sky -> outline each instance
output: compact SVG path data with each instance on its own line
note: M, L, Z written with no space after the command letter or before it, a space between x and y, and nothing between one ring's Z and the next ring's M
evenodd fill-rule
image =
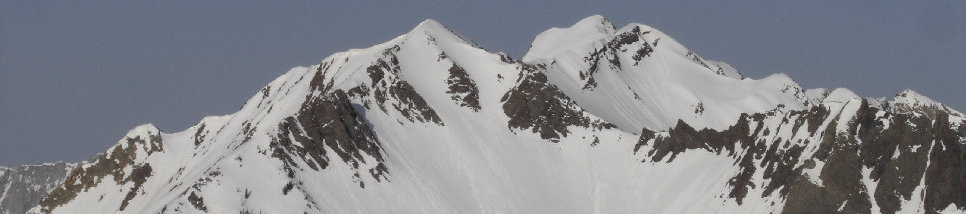
M9 166L58 161L82 161L112 146L132 127L150 122L169 134L184 130L205 116L231 114L263 86L292 67L316 64L331 53L379 44L404 33L425 19L435 19L492 52L504 52L515 58L522 58L536 34L553 27L567 27L587 16L601 14L619 27L631 23L643 23L660 29L705 58L730 63L747 77L761 78L773 73L786 73L806 88L848 88L865 97L891 97L905 89L912 89L961 111L966 108L966 8L966 1L827 1L651 1L428 1L414 2L378 1L256 1L22 1L0 0L0 165Z

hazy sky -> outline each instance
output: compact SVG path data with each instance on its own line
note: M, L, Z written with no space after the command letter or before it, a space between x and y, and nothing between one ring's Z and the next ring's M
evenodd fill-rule
M757 79L773 73L787 73L804 87L849 88L863 96L890 97L908 87L962 111L966 109L966 1L847 1L795 1L779 3L772 1L709 1L697 2L665 1L644 3L611 1L553 2L428 1L419 3L377 2L364 1L257 3L242 2L160 1L150 3L126 1L64 2L0 0L0 165L85 160L111 146L131 128L149 122L170 133L181 131L207 115L224 115L236 111L257 90L292 67L316 64L325 56L351 48L363 48L389 40L406 32L424 19L435 19L493 52L505 52L520 59L536 34L552 27L565 27L593 14L603 15L620 27L633 21L650 25L665 32L708 59L728 62L746 75Z

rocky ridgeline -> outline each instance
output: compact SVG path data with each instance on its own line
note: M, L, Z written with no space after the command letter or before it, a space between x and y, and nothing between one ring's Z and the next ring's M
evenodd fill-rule
M764 197L775 194L786 200L785 213L811 212L824 213L869 213L874 204L882 213L895 213L900 210L900 202L915 197L923 197L925 211L934 212L952 205L959 207L966 205L966 197L962 194L966 189L966 169L963 158L966 135L966 124L949 123L950 111L920 111L916 114L902 109L903 105L870 105L871 99L851 99L848 105L834 106L820 105L804 111L775 111L742 116L733 127L720 131L705 129L698 130L682 122L668 131L656 132L644 129L635 152L649 156L649 161L673 163L676 156L686 152L710 152L731 157L742 170L729 181L732 190L728 196L740 203L747 197ZM760 195L748 195L749 189L764 188ZM653 145L649 151L638 150L648 144ZM845 108L851 105L859 108Z
M820 213L874 213L962 211L966 206L966 128L962 114L911 91L902 92L891 100L862 98L845 89L806 92L784 74L759 80L748 79L726 64L705 60L655 29L638 24L619 29L597 15L575 25L601 38L570 50L558 50L559 41L532 46L531 51L548 54L515 61L502 54L490 53L433 21L422 22L413 32L374 47L335 54L314 67L294 69L266 86L235 114L208 118L185 131L167 135L149 125L138 127L107 151L79 167L67 164L51 165L48 170L3 169L0 179L5 196L0 202L4 209L21 212L36 204L30 211L40 213L69 213L81 208L107 212L242 212L407 212L486 211L550 212L559 207L574 208L571 212L608 210L648 203L665 205L664 195L636 198L668 186L655 187L639 181L681 172L712 171L725 180L699 179L684 175L662 183L673 188L671 196L694 186L721 187L720 195L700 195L715 188L692 192L678 200L700 200L699 196L714 198L705 205L691 204L677 211ZM576 35L555 28L547 37ZM670 210L636 207L635 211L674 212ZM713 164L730 161L710 169L693 163ZM7 205L10 193L28 196L15 199ZM599 185L591 192L580 192L586 185ZM575 199L565 203L550 199Z

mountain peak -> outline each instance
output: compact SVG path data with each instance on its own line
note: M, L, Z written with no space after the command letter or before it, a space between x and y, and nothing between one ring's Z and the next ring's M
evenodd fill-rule
M234 114L205 118L187 130L168 134L149 124L134 128L114 146L72 170L30 213L159 213L176 212L199 213L387 213L432 213L459 210L555 213L700 212L755 213L808 210L851 213L918 209L924 212L966 205L966 200L955 195L966 187L957 176L966 173L961 152L966 133L963 116L927 108L902 108L906 103L932 101L912 91L903 91L898 108L877 108L848 89L805 91L786 74L775 74L762 79L742 78L731 65L705 60L656 28L634 23L618 29L601 15L584 18L568 28L554 28L539 34L523 62L481 49L435 20L427 19L402 36L371 47L333 54L317 65L293 68L258 91ZM932 203L909 203L899 200L876 200L882 195L893 199L912 194ZM922 118L894 119L897 113L939 115L934 122ZM881 171L878 181L866 182Z
M428 31L441 30L439 29L445 30L449 30L443 24L436 20L432 19L427 19L417 24L417 26L411 31Z
M901 105L905 105L909 107L934 107L941 108L945 106L937 102L930 98L910 89L906 89L896 95L893 99L893 103Z
M939 110L948 112L953 115L962 115L962 113L950 108L947 106L928 97L910 89L906 89L898 93L891 101L892 106L901 112L914 112L915 109L930 109L928 112L935 110Z
M823 103L827 104L828 103L845 103L853 99L861 99L861 97L849 89L845 88L836 88L828 93L824 99L823 98Z
M598 15L594 15L581 20L569 27L563 28L553 28L545 31L537 35L530 48L522 59L524 62L533 63L542 59L551 58L560 54L564 54L569 51L580 50L590 48L598 43L604 43L616 30L613 24L602 16Z
M936 103L935 101L913 90L909 89L905 89L899 93L894 97L894 100L898 102L917 103L929 104Z
M146 123L148 124L143 124L136 127L130 130L126 133L125 137L131 138L135 138L141 136L159 135L161 132L157 127L150 123Z
M426 36L433 40L438 42L439 40L454 41L458 43L463 43L468 44L475 47L479 47L473 41L465 37L446 27L445 25L438 21L433 19L426 19L418 24L411 30L405 34L408 37L419 37Z
M571 28L580 27L593 27L603 32L612 32L616 29L612 22L600 15L592 15L581 20L574 24Z

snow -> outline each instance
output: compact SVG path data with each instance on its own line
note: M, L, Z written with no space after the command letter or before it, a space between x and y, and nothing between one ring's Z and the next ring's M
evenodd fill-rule
M874 181L871 177L872 173L872 168L862 167L861 176L862 174L862 183L870 196L875 194L878 186L878 182ZM881 210L876 201L876 197L869 197L870 202L872 207L871 207L870 211L874 213L881 213Z
M901 92L895 97L893 101L897 103L904 103L913 106L939 106L940 104L932 99L918 93L910 89L906 89Z
M817 185L818 186L824 186L823 180L820 177L821 171L823 170L825 163L824 161L814 160L816 164L815 167L811 168L807 168L803 169L802 173L807 177L810 182Z
M925 172L921 178L920 177L920 182L913 191L910 199L906 200L900 197L900 208L897 213L924 213L925 211L923 207L924 203L925 195ZM934 141L930 143L929 155L926 157L932 157L933 147L938 143ZM931 163L931 158L927 160L925 169L928 169Z
M619 29L601 16L591 16L568 28L554 28L539 34L522 62L545 65L548 81L576 102L586 117L617 124L617 130L568 126L569 134L554 143L529 130L510 129L501 98L517 84L523 66L518 62L502 62L500 54L488 52L434 20L426 20L407 33L382 44L333 54L317 65L295 67L274 80L248 100L240 110L230 115L206 117L185 131L161 134L164 151L149 154L139 150L134 164L150 164L154 170L125 210L116 210L133 184L105 177L99 185L80 193L74 201L54 210L56 214L80 210L101 213L199 212L188 199L189 193L202 197L209 213L261 212L284 213L653 213L758 213L781 212L784 199L777 193L764 196L763 170L756 170L752 180L758 188L750 188L742 206L729 197L728 181L741 171L733 157L700 151L680 153L671 164L646 162L642 152L633 153L642 128L662 132L681 120L697 128L724 129L734 124L742 113L775 113L763 122L771 140L782 136L806 148L802 155L810 158L817 149L821 135L806 135L807 124L794 131L784 118L789 112L819 105L832 113L817 130L843 131L861 103L861 97L845 88L804 90L787 75L777 74L760 79L745 78L727 63L705 60L654 27L633 23ZM435 110L443 124L414 122L392 107L380 110L372 96L349 97L353 105L372 104L361 113L381 144L389 181L378 182L365 170L376 166L376 158L362 153L363 161L357 169L342 161L330 147L324 147L330 164L321 171L311 170L305 162L295 161L290 178L283 162L272 155L271 144L285 118L297 115L306 100L331 95L332 91L375 85L365 69L379 61L395 56L399 72L385 72L385 81L405 81ZM615 51L619 66L601 65L593 76L598 86L588 89L580 75L588 69L585 56L603 47L617 35L637 29L644 33L640 41L627 45L628 52ZM479 91L479 112L459 105L447 94L449 70L454 64L464 69ZM809 181L822 186L819 174L826 163L816 160L816 167L803 170ZM161 132L149 124L133 128L125 137L149 136ZM646 44L657 43L651 55L638 62L632 55ZM863 185L874 191L876 183L867 178L867 169L863 169ZM311 81L318 75L326 89L312 90ZM919 98L902 103L928 103ZM402 102L388 95L386 103ZM838 127L828 127L836 119ZM639 150L650 151L650 145Z
M888 130L891 126L891 121L890 123L891 118L891 115L886 115L886 112L884 111L878 111L875 116L883 125L882 129L884 130ZM881 109L883 108L878 108Z
M809 89L805 91L806 98L807 96L808 98L810 103L817 105L817 104L821 104L824 99L828 96L831 91L825 88L816 88L812 89Z
M645 128L652 130L665 130L676 124L679 119L697 128L710 128L721 130L735 123L741 113L764 112L782 106L791 110L804 109L805 97L801 88L785 74L773 75L760 80L742 79L734 68L726 64L705 60L659 30L643 24L633 23L615 31L610 22L599 16L591 16L568 28L554 28L539 34L532 43L531 48L523 58L523 62L548 65L548 77L579 105L591 113L613 123L623 130L636 133ZM589 55L604 48L609 41L624 33L632 33L636 30L642 32L641 39L616 52L620 65L605 65L607 60L601 60L596 73L582 74L592 68L586 61ZM634 49L653 45L654 51L638 62L633 56ZM591 75L598 85L588 89L581 75ZM722 66L726 74L716 75L717 66Z
M532 63L536 61L542 61L551 60L543 57L550 56L566 55L568 57L583 57L583 53L573 51L580 50L584 50L606 43L606 39L609 39L616 30L612 23L599 15L594 15L583 19L572 26L567 28L553 28L538 34L527 53L521 60L525 62Z
M740 79L744 78L741 74L736 68L725 62L708 60L704 60L709 64L715 67L711 69L719 68L724 72L723 74L728 77L736 79Z
M960 209L954 204L951 204L949 205L941 211L939 212L942 213L951 213L949 214L956 213L966 213L966 211L964 211Z
M853 99L845 100L842 109L837 117L836 126L837 124L836 130L840 133L847 133L850 126L856 118L857 111L861 108L862 103L860 99L855 98ZM832 96L829 97L832 98Z
M822 103L828 105L831 103L838 103L840 104L845 103L853 99L860 99L862 98L850 90L845 88L838 88L828 93L827 97L823 99Z
M954 110L943 104L909 89L906 89L898 94L890 101L888 103L900 112L909 112L918 109L924 109L922 108L941 110L949 113L951 122L955 124L959 124L964 116L961 112Z

